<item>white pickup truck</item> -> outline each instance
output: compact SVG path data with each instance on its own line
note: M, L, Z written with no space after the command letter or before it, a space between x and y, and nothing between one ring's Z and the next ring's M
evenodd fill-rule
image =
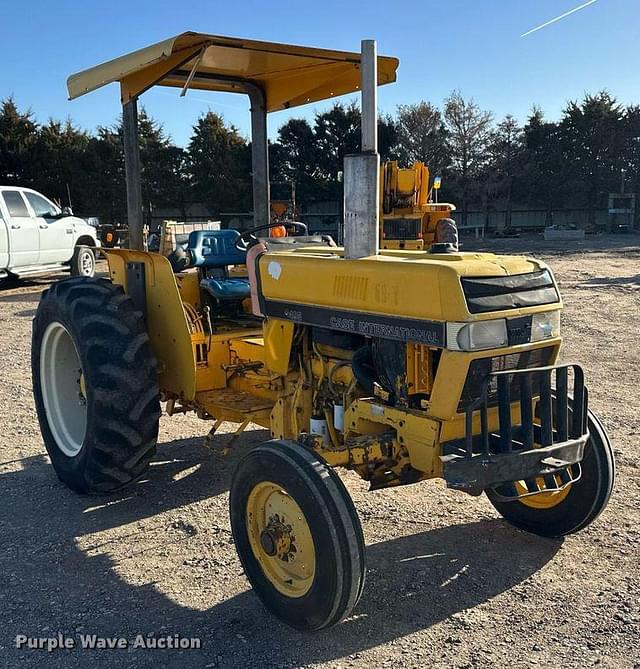
M23 277L41 273L54 272L63 268L70 269L72 275L93 276L95 269L95 249L99 244L96 237L96 230L82 219L68 214L39 193L28 188L0 186L0 278L11 276Z

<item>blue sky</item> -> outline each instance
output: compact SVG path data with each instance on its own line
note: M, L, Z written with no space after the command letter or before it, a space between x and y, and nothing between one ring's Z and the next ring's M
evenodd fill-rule
M398 105L426 99L438 104L456 87L499 117L509 113L524 121L534 102L543 108L550 119L558 116L566 101L606 88L624 103L640 103L640 56L640 0L598 0L581 11L524 38L520 34L586 1L578 0L408 0L401 3L352 0L319 0L315 3L266 0L233 2L124 0L72 2L68 0L19 2L4 0L2 12L0 99L12 94L20 108L31 108L39 121L69 117L86 130L113 123L119 112L119 91L115 84L72 102L67 101L65 84L67 75L186 30L357 51L362 38L377 38L379 53L400 57L397 83L379 89L380 112L393 112ZM249 122L248 103L243 96L191 92L180 100L176 89L156 88L142 96L142 104L165 128L176 142L185 145L197 116L211 108L223 114L226 120L248 133ZM314 105L270 115L270 135L291 116L308 116L327 105Z

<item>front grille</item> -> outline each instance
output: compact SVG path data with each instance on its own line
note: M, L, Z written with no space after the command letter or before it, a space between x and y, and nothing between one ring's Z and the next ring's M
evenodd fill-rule
M559 297L551 275L547 269L537 272L517 275L493 277L462 278L461 282L469 313L481 313L555 303L559 301Z
M466 449L469 456L476 452L492 453L509 452L515 449L529 450L534 447L534 443L544 447L578 438L586 432L587 393L582 369L577 365L562 365L557 367L544 366L531 369L516 369L493 372L486 380L481 396L466 408ZM499 425L497 432L490 433L487 427L487 413L492 385L496 390ZM474 410L481 413L481 428L479 449L474 443L472 421ZM518 402L521 410L521 425L512 425L511 408L512 402ZM569 408L569 369L573 371L573 394L571 412ZM535 417L533 410L535 404Z
M554 350L554 346L550 346L522 352L473 360L470 365L458 406L458 412L465 412L467 407L479 397L486 381L492 373L505 370L526 369L548 366L551 362ZM498 401L497 392L497 383L493 376L487 389L487 396L488 406L496 406Z
M385 239L396 240L401 240L408 239L413 240L421 238L421 218L412 218L390 219L386 218L383 222L383 234Z
M587 424L588 396L582 369L577 365L562 365L492 372L485 380L477 399L467 407L465 414L465 438L443 443L443 475L449 487L477 494L490 488L498 499L512 500L544 492L558 491L577 481L581 475L580 464L589 435ZM497 426L492 430L489 425L488 396L491 386L497 387ZM512 411L515 404L519 409L519 420Z

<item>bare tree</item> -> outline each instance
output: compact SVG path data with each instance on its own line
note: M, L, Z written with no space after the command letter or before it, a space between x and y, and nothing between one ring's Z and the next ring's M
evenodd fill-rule
M448 142L453 175L458 185L462 210L463 224L465 220L469 199L481 189L472 187L475 179L478 186L488 159L488 147L491 136L492 113L480 109L473 99L465 100L459 91L455 91L445 100L444 117L448 135Z
M449 157L446 141L447 133L440 110L430 103L425 101L410 105L399 105L397 109L398 157L403 164L408 166L417 161L421 161L427 164L433 174L441 173L448 165Z

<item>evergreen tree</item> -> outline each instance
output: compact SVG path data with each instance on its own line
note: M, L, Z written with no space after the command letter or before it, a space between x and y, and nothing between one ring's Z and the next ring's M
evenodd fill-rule
M19 112L13 98L9 97L3 101L0 110L0 183L27 186L32 184L35 165L34 166L33 153L38 137L38 128L31 111Z
M625 110L608 92L602 91L594 95L586 95L580 104L574 100L566 106L559 127L561 140L567 162L570 166L570 179L572 191L580 194L584 203L589 209L589 222L595 224L595 209L606 205L607 194L619 187L620 172L625 166L624 156L625 148Z
M524 136L523 131L513 116L507 115L496 127L491 136L488 148L490 160L489 172L487 176L487 195L493 199L499 200L506 210L505 225L507 230L511 228L511 218L514 195L518 193L522 183L524 163Z
M188 149L188 163L194 199L205 203L216 213L245 211L251 207L251 193L249 167L249 145L234 126L227 126L221 116L213 112L208 112L200 117L194 126Z

